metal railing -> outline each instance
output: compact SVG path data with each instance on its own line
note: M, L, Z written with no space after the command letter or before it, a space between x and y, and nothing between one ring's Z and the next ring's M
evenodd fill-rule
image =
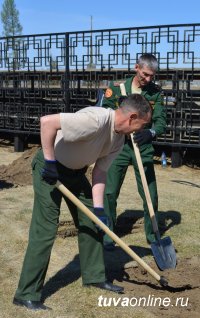
M84 31L49 34L26 35L14 37L0 38L0 131L18 134L39 134L39 119L41 115L62 112L73 112L88 105L95 105L99 89L105 89L111 80L121 80L134 74L134 66L139 56L144 53L153 53L158 59L160 68L155 80L161 84L164 93L168 122L166 133L157 139L156 144L195 147L200 147L200 53L199 49L200 37L200 24L187 24L185 25L166 25L135 28Z

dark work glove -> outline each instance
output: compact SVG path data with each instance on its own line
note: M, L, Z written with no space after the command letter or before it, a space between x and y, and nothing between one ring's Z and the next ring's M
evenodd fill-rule
M59 176L58 173L56 164L56 160L45 160L45 164L44 167L41 172L42 178L45 181L49 184L52 185L56 184L57 181Z
M139 145L137 146L140 146L144 144L148 144L152 142L153 137L155 136L155 133L152 129L152 131L149 129L145 129L140 131L139 131L134 134L133 137L134 141Z
M94 207L93 212L99 220L101 220L105 225L109 227L109 219L107 215L105 214L104 209L105 208L99 207ZM104 234L104 232L96 223L95 225L98 230L103 232Z

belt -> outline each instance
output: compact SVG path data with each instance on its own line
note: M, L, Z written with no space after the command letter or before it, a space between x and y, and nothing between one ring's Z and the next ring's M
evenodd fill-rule
M64 173L72 175L81 174L85 174L86 170L87 172L88 166L86 166L80 169L71 169L66 167L58 161L57 162L57 166L58 170L62 173ZM42 164L43 166L44 164L44 159L43 150L41 149L39 149L37 155L36 155L38 159Z
M73 169L66 167L63 165L58 161L57 160L57 165L58 169L62 171L64 173L72 175L73 173L73 175L80 174L85 174L86 170L87 172L88 166L86 166L80 169Z

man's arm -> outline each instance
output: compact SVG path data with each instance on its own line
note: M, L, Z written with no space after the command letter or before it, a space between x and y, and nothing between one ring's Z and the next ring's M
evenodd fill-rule
M55 160L54 145L55 140L57 133L58 130L61 129L60 116L60 114L56 114L54 115L50 115L44 116L40 118L40 130L42 149L43 147L44 158L47 160Z
M158 93L156 99L155 105L152 117L153 127L151 127L155 130L156 136L158 136L164 133L166 128L166 109L163 103L163 97L161 93Z
M113 82L111 82L109 86L106 90L104 96L104 98L102 103L102 107L107 108L117 109L119 105L118 104L118 98L121 94L120 93L119 87L115 87Z
M44 181L50 185L54 185L57 181L59 176L58 173L56 163L54 148L54 144L57 133L57 132L61 127L60 119L60 115L58 114L54 114L56 115L49 115L42 117L41 117L40 121L41 127L40 131L41 135L41 141L45 162L44 167L41 172L42 178Z
M106 172L102 170L96 165L95 165L93 170L92 177L92 188L93 202L93 206L96 207L102 207L103 209L104 203L104 194L106 179Z
M92 177L92 186L93 206L93 211L96 216L107 226L109 226L109 220L104 210L104 194L106 178L106 172L102 170L96 165L95 165L93 170ZM96 224L97 229L100 231L102 230Z

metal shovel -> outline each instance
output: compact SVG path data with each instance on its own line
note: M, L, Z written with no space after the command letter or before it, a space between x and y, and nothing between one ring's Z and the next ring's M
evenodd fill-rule
M133 136L133 134L131 134L131 138L136 158L141 177L142 182L146 199L150 215L152 222L153 230L156 237L156 241L152 243L151 242L151 247L153 255L158 266L160 270L163 270L171 268L175 268L177 262L175 249L174 248L170 237L166 237L162 239L161 239L153 207L145 174L144 169L141 158L140 152L138 146L134 141Z
M95 223L108 235L129 255L140 265L153 277L159 282L161 286L167 287L168 283L165 277L159 275L147 264L127 245L114 233L101 221L74 195L59 181L57 181L56 186L64 195L70 199L73 204L74 204L85 214Z

